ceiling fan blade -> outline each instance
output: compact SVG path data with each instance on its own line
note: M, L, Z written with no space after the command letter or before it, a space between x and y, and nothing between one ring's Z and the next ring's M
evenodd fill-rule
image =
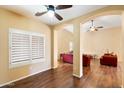
M42 13L38 12L34 15L36 16L41 16L46 13L48 12L46 11L44 12L40 12Z
M98 31L98 29L95 29L95 31Z
M50 6L47 5L43 5L47 8Z
M95 27L98 28L103 28L103 26L97 26L99 27Z
M60 20L60 21L64 19L59 15L60 14L55 13L55 17L59 20Z
M58 5L56 8L56 10L58 10L70 8L73 6L71 5Z

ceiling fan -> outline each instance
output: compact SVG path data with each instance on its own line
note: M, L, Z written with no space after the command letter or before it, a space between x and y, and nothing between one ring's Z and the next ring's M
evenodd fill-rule
M63 20L63 19L60 15L56 13L56 9L57 10L67 9L72 7L72 5L60 5L56 6L50 5L45 5L45 6L47 9L47 11L42 12L38 12L34 15L37 16L41 16L47 13L51 16L55 16L59 21Z
M102 26L96 26L98 27L94 26L94 20L91 20L91 25L88 31L92 31L90 32L95 31L97 31L102 28L104 27Z

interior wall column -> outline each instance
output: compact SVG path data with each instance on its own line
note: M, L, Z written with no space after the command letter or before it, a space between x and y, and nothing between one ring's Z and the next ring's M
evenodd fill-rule
M120 51L121 53L121 60L123 64L123 68L124 66L124 10L122 13L122 24L121 37L121 43L120 41L121 45ZM122 73L123 71L122 76L122 87L124 87L124 68L121 69L123 70Z
M53 69L58 67L58 62L57 57L58 53L57 55L58 52L57 41L57 31L53 28L55 27L51 27L51 66Z
M82 63L82 54L80 40L80 23L78 22L74 22L73 26L74 30L74 39L73 37L74 41L73 39L74 44L73 55L73 76L80 78L83 76L83 70L82 66L83 68Z
M121 59L124 63L124 11L122 14L122 24L121 37Z

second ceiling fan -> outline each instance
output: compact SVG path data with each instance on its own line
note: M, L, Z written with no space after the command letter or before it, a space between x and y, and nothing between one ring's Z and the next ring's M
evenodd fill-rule
M97 31L102 28L104 27L102 26L95 26L94 24L94 20L91 20L91 26L90 26L88 31Z
M47 13L50 13L56 17L59 21L63 20L63 19L60 15L56 13L56 9L57 10L67 9L72 7L72 5L59 5L55 7L56 6L50 5L45 5L45 6L47 9L47 11L42 12L38 12L34 15L37 16L41 16Z

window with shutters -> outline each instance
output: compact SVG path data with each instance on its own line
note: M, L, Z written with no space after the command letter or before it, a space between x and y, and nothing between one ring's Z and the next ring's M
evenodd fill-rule
M28 64L37 62L41 62L45 60L45 39L44 35L43 35L39 33L28 32L15 29L10 29L9 38L9 51L10 51L9 55L10 63L10 67L12 67Z

